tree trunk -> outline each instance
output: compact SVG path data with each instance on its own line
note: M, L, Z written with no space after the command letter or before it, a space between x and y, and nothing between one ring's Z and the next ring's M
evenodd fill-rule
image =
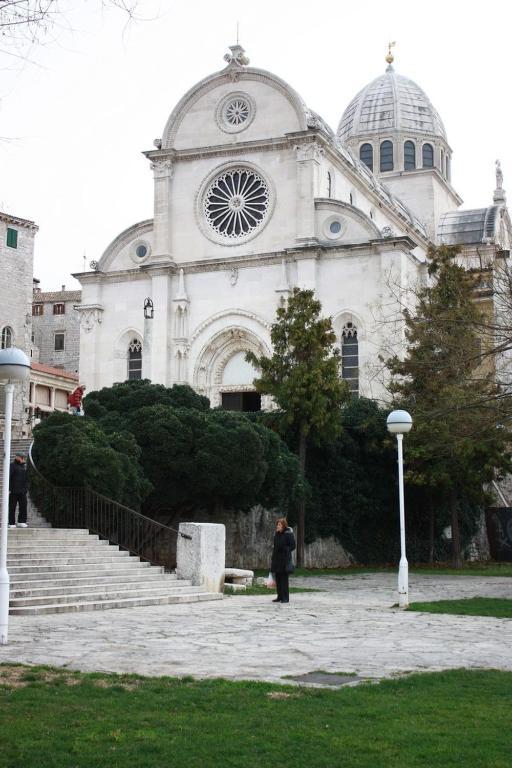
M452 567L458 569L462 567L460 544L460 537L459 522L457 498L453 490L450 495L451 522L452 534Z
M304 551L305 529L305 499L303 498L299 501L298 514L297 537L297 567L303 567L304 563ZM304 427L301 426L299 442L299 464L302 477L305 478L306 454L306 437Z
M431 494L429 496L428 500L429 522L429 542L428 561L431 566L434 561L434 552L435 530L435 510Z

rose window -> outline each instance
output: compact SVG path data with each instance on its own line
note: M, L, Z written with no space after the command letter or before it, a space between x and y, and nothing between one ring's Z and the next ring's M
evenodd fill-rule
M242 168L237 168L228 171L216 178L208 187L204 200L204 210L207 222L212 229L221 236L228 238L242 238L257 229L262 223L266 216L269 206L269 191L265 180L257 173L251 170Z
M250 107L247 101L242 98L235 98L228 102L224 108L224 117L227 123L233 127L238 127L248 120L250 112Z

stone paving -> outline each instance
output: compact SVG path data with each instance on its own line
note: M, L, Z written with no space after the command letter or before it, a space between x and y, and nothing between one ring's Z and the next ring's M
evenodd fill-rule
M461 667L512 670L512 620L403 612L393 607L397 600L395 575L378 573L330 578L295 578L292 584L323 589L322 593L292 593L290 605L272 604L272 596L230 596L212 603L160 606L32 617L11 616L8 645L0 647L0 661L51 665L85 671L131 672L142 674L281 681L285 675L299 675L314 671L355 673L365 678L382 678L409 671L437 670ZM479 596L512 597L512 578L426 576L410 575L410 600L425 600Z

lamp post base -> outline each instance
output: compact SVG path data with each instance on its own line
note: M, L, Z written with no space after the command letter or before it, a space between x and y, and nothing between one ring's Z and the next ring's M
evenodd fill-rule
M399 566L398 581L398 590L399 606L402 610L408 608L409 603L408 592L408 560L402 559Z

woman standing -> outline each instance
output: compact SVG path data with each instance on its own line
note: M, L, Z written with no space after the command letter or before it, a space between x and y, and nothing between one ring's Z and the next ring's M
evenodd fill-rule
M288 525L286 518L279 518L276 523L276 531L274 536L273 549L271 564L271 570L274 575L276 583L277 595L273 602L289 603L289 585L288 583L289 575L294 569L292 561L292 552L295 548L295 538L292 530Z

